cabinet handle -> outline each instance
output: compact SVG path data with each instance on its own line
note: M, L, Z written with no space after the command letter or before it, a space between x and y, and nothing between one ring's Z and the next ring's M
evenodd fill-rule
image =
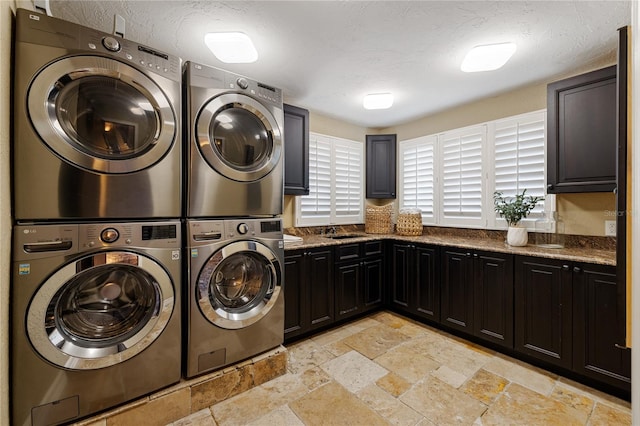
M622 350L629 350L630 348L625 345L621 345L616 343L615 345L614 343L614 347L615 347Z
M473 256L474 258L478 258L480 256L476 253L474 253Z
M554 186L553 184L548 184L547 187L548 190L552 190Z
M569 265L563 265L562 268L563 271L569 271L570 269Z
M466 253L467 258L468 257L471 257L472 253L471 255L471 252L470 252Z
M574 273L579 273L581 272L581 268L577 267L574 267L573 270Z

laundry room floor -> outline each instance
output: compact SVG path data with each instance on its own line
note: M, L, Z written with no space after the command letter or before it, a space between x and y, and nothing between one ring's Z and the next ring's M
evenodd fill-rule
M446 425L450 424L489 425L519 424L524 425L631 425L630 403L432 328L385 311L287 346L289 357L288 370L286 374L236 396L174 422L172 426L195 425L386 425Z

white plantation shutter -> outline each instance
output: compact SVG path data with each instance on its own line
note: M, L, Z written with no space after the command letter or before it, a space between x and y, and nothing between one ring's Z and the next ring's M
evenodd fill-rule
M434 190L435 168L435 145L437 137L431 136L405 141L400 141L399 148L400 204L400 208L419 208L422 212L423 223L433 223L434 217Z
M323 217L329 220L331 212L331 146L330 142L322 140L318 140L318 138L310 137L309 154L309 195L300 198L300 208L301 216L306 217Z
M322 226L327 225L363 223L363 167L364 143L335 138L319 134L311 133L310 138L309 161L309 195L297 197L296 206L296 226Z
M442 149L442 157L441 161L442 169L442 210L441 217L442 223L447 225L464 224L474 226L483 225L483 148L486 138L486 126L477 126L460 131L443 133L439 138Z
M336 141L334 144L335 158L335 212L337 216L358 216L362 209L362 144L344 141Z
M502 192L505 196L512 197L526 189L526 194L534 196L546 196L545 161L545 112L541 111L495 122L494 143L495 190ZM544 203L540 202L530 216L531 219L537 216L544 210Z

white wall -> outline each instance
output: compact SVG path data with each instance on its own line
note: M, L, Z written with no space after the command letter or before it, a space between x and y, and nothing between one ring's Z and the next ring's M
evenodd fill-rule
M0 0L0 7L0 424L9 425L9 389L9 349L9 287L11 234L10 163L9 159L10 131L11 126L10 121L11 66L12 62L11 52L12 36L15 12L15 0Z

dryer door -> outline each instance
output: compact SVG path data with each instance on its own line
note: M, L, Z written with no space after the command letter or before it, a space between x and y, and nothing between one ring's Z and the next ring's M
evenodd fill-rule
M220 174L235 181L248 182L259 180L271 172L278 163L282 154L282 138L279 126L272 114L259 102L246 95L229 93L211 99L200 112L196 122L196 130L200 151L209 165Z
M58 366L75 370L88 370L106 367L123 362L141 352L155 341L166 327L174 308L174 287L171 279L163 267L155 261L143 255L127 251L107 251L86 256L65 265L50 276L40 287L30 303L27 313L27 332L32 345L43 358Z
M61 59L46 66L37 74L28 90L28 112L33 126L46 145L62 159L77 167L101 173L128 173L145 169L162 159L172 146L176 137L177 120L175 112L164 93L153 80L138 70L117 60L94 56L76 56Z
M260 320L271 310L280 296L282 275L282 267L275 253L263 244L253 241L238 241L230 244L214 253L203 266L197 280L196 297L202 314L212 323L226 329L237 329L246 327Z

